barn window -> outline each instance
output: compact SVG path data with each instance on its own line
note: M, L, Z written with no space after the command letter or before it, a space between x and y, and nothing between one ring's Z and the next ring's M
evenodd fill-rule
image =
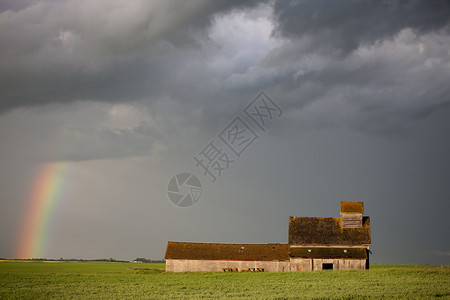
M333 263L323 263L322 268L324 270L333 270Z

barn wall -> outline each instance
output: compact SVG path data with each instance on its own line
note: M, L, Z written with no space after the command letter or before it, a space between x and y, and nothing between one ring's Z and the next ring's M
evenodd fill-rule
M292 258L290 261L300 267L298 269L302 271L313 271L322 270L323 263L333 263L333 270L361 270L366 269L366 260L360 259L312 259Z
M366 260L358 260L344 259L340 259L339 262L339 270L351 270L356 269L361 270L366 269Z
M322 270L323 263L333 263L333 270L362 270L366 268L366 261L361 259L311 259L291 258L291 261L235 261L213 260L192 260L170 259L166 259L166 272L198 272L202 271L211 272L222 272L224 268L236 268L240 271L246 271L252 268L260 268L264 269L264 272L285 272L308 271L313 271Z
M312 271L312 264L313 260L311 259L293 258L291 258L291 263L299 266L298 270L301 271Z
M166 259L166 272L196 272L200 271L215 272L222 272L223 268L236 268L240 271L246 271L252 268L263 268L265 272L286 272L299 271L299 265L288 261L235 261L213 260L193 260L171 259Z

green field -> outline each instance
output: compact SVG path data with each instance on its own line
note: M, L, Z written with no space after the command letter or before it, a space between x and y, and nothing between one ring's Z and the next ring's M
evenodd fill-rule
M430 298L435 297L450 298L450 267L414 265L371 265L371 270L361 271L325 271L294 273L164 273L164 264L143 264L104 262L31 262L0 261L0 299L43 299L56 298L89 299L130 298L169 299L186 297L199 298L217 298L221 297L242 298L292 299L299 298L385 298Z

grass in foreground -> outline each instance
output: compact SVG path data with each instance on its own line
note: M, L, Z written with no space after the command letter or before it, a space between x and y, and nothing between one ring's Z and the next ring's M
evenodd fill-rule
M0 266L0 299L24 298L29 299L67 298L86 299L129 298L170 299L183 297L202 298L264 298L268 299L323 298L423 298L439 297L450 298L450 267L411 265L372 265L369 271L327 271L295 273L166 273L164 264L143 264L103 262L27 262L1 261Z

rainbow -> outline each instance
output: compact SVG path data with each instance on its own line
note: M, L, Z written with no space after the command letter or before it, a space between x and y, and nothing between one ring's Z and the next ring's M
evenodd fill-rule
M56 203L62 189L63 181L63 177L66 167L66 163L53 163L40 166L35 179L32 184L30 193L28 197L28 201L20 235L16 254L16 258L20 258L24 259L31 258L42 258L44 253L44 248L51 217Z

